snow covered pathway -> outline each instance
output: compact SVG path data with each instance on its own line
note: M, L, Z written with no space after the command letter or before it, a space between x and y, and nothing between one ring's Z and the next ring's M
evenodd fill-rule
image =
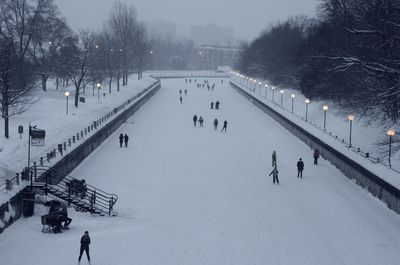
M118 217L95 217L69 210L73 219L72 228L61 235L40 233L40 215L46 209L37 207L35 216L18 222L0 235L0 264L15 265L20 264L53 265L76 264L80 237L88 229L92 239L91 254L94 265L134 264L147 265L176 265L219 264L256 265L371 264L397 264L400 259L400 217L358 186L352 183L328 162L321 160L319 166L312 165L312 151L226 84L221 85L219 79L209 79L211 84L216 82L216 89L212 92L185 84L184 79L174 80L162 80L162 89L122 127L77 169L71 174L107 191L118 193ZM277 151L280 185L274 185L267 175L271 170L271 152ZM225 119L229 121L227 133L212 130L213 119L217 117L221 125ZM296 179L296 163L301 156L305 163L304 180ZM119 133L127 133L130 137L129 148L118 148ZM192 122L193 114L202 115L205 121L205 128L194 128ZM210 101L221 101L221 110L210 110ZM183 97L183 104L179 104L179 89L188 89L188 95Z

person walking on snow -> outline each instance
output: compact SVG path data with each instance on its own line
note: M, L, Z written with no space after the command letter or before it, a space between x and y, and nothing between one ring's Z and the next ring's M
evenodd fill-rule
M297 163L297 167L298 171L297 178L302 178L302 173L304 168L304 164L302 160L302 159L301 157Z
M215 118L213 124L214 126L214 130L217 130L218 128L218 120L219 119Z
M124 138L124 137L122 133L121 133L119 137L120 148L121 146L121 149L123 144Z
M269 175L269 176L273 175L273 183L274 185L276 181L278 185L279 184L278 173L279 173L276 167L274 167L270 174Z
M81 238L80 243L80 253L78 261L80 263L82 255L85 250L87 257L87 258L90 264L89 246L91 242L90 239L88 230L87 232L86 230L84 234Z
M219 101L216 101L215 105L215 109L217 109L218 111L220 103Z
M126 133L124 136L124 139L125 147L129 146L128 145L129 137Z
M214 102L211 102L211 109L215 108L214 107Z
M313 154L314 160L314 165L318 165L318 159L320 155L319 149L315 149Z
M197 119L197 115L194 115L193 117L194 127L196 127Z
M221 134L224 130L226 132L227 127L228 123L227 120L225 120L223 126L223 127L221 131Z
M182 90L180 88L179 93L181 96L182 94Z
M203 127L203 126L204 119L203 119L201 115L199 119L199 123L200 125L198 126Z
M186 97L187 93L187 89L184 90L184 94Z
M179 98L181 105L183 101L182 100L182 96L180 96Z
M273 151L272 156L272 167L277 167L277 158L276 151Z

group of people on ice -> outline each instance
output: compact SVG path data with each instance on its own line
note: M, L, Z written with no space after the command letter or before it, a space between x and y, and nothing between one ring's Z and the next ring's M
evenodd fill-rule
M218 101L216 101L215 104L213 103L215 102L211 102L210 107L212 109L214 109L214 106L215 105L215 109L218 110L219 110L220 104L220 102Z
M180 95L179 100L182 105L183 102L182 91L180 88L179 93ZM184 90L184 94L186 97L187 93L187 89Z
M272 156L272 165L273 169L272 170L269 174L269 176L273 175L273 184L277 183L278 185L279 183L279 178L278 176L279 172L277 168L277 156L276 151L273 151ZM299 159L297 163L297 178L303 178L304 163L301 157ZM313 153L314 163L314 165L318 165L318 160L320 156L320 152L319 149L315 149Z
M202 116L201 116L198 118L196 114L193 117L193 121L194 127L197 127L197 122L199 123L199 127L205 127L203 126L204 120ZM213 124L214 130L218 130L218 126L219 122L217 118L215 118L213 122ZM221 132L226 132L227 127L228 123L227 120L224 120L223 125Z

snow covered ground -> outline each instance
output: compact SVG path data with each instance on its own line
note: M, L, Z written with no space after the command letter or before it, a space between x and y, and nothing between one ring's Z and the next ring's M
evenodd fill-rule
M396 187L400 189L400 171L399 154L395 154L392 158L392 169L387 166L387 157L383 163L379 163L373 162L360 153L354 150L359 146L363 152L369 152L371 156L378 157L379 153L378 146L376 145L377 141L382 140L382 134L384 135L384 128L371 126L360 120L354 120L352 131L352 143L353 147L351 150L346 144L349 140L349 121L337 110L332 105L327 112L326 132L322 131L324 118L322 106L328 102L310 102L308 109L308 121L313 123L312 124L305 122L305 97L297 91L289 89L284 89L284 93L282 97L283 108L280 107L281 101L280 88L276 88L274 98L275 105L271 102L273 97L271 87L265 95L265 88L261 88L257 85L255 90L253 90L254 86L250 87L245 83L237 82L236 80L232 80L244 90L269 106L290 120L337 150ZM293 92L296 96L294 102L294 114L291 113L291 95ZM330 131L333 136L337 134L338 140L328 134ZM345 144L341 143L341 139L345 139Z
M41 129L46 129L45 147L31 147L31 161L39 161L40 156L46 157L46 153L56 148L58 144L68 140L68 138L84 129L88 125L110 111L114 107L119 105L146 88L156 81L146 74L142 80L138 80L133 76L130 78L128 86L120 88L120 92L116 92L116 84L113 84L113 89L111 94L108 93L108 84L104 84L100 92L100 100L98 100L97 88L93 97L91 87L86 89L86 93L84 96L87 102L79 104L79 108L74 108L74 97L72 94L68 100L69 110L69 115L66 115L66 99L64 95L65 91L74 91L72 86L67 87L56 90L54 84L49 82L48 91L45 92L38 88L36 94L35 103L30 106L28 110L20 115L12 116L10 120L10 139L4 139L4 123L1 119L0 126L0 187L4 184L6 178L14 177L14 172L20 172L27 164L28 126L29 122ZM21 140L18 131L18 125L23 125L24 129ZM106 93L105 98L102 93Z
M372 265L397 264L400 259L400 217L364 190L350 181L328 162L321 159L318 166L312 165L312 152L309 148L228 86L227 79L222 86L218 80L210 79L210 83L216 82L216 89L212 92L185 84L183 79L162 80L162 89L71 174L89 183L119 196L117 217L99 217L68 210L73 219L71 229L61 234L41 234L40 215L45 213L45 209L38 206L34 217L20 220L0 234L0 258L9 265L31 264L40 265L68 265L77 263L80 236L88 229L92 239L91 249L92 265L129 264L154 265L199 264L262 265L271 264L290 265L331 264ZM272 185L272 178L267 175L271 170L271 152L277 150L280 185ZM225 118L229 122L226 134L213 130L211 121L217 117L221 124ZM296 163L300 156L305 162L304 179L296 179ZM117 136L122 132L130 135L129 148L119 148ZM192 122L193 114L202 115L205 120L205 128L194 128ZM179 104L178 89L188 89L188 95L183 97L183 104ZM210 101L221 101L221 110L210 110ZM87 264L84 256L82 264Z

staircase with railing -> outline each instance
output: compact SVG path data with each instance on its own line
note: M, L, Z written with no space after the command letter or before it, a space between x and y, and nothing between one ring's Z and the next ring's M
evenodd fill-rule
M46 195L50 194L65 201L70 205L74 205L79 210L101 215L116 215L114 207L118 199L118 195L108 193L88 184L83 180L79 180L71 176L48 167L36 167L32 170L36 180L34 183L35 187L42 189Z

